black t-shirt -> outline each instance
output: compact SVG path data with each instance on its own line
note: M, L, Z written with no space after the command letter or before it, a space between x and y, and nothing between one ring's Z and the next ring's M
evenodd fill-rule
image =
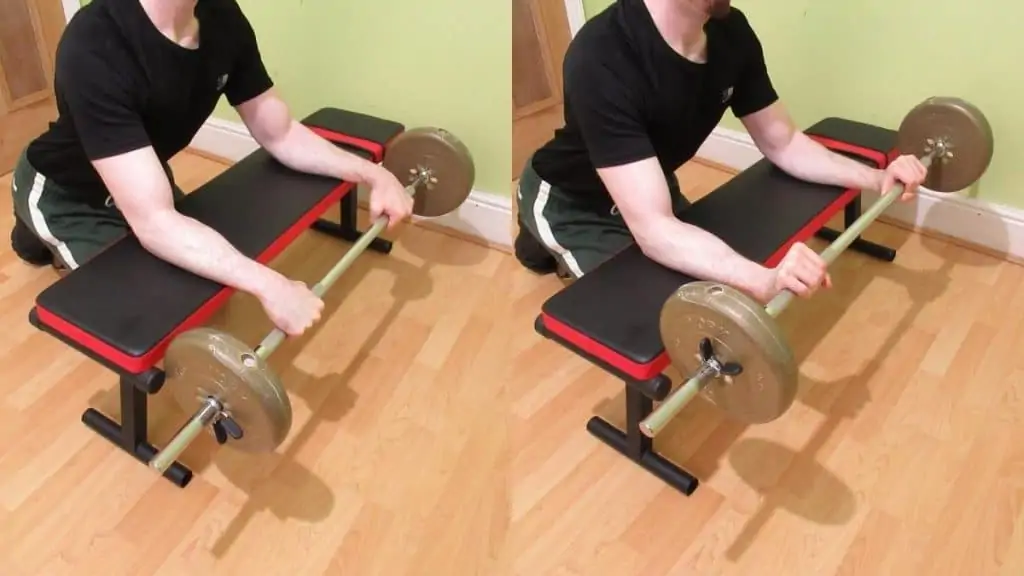
M705 64L694 63L675 52L660 34L643 0L619 0L587 22L571 42L563 64L565 125L534 155L532 164L539 176L565 191L588 196L608 194L595 169L615 166L655 157L668 175L690 160L730 107L737 118L761 110L778 99L768 75L759 41L742 12L734 8L729 16L706 23L708 57Z
M263 63L253 30L235 0L201 0L196 7L200 40L198 49L183 48L161 34L144 11L138 0L95 0L80 10L68 24L57 48L54 88L59 116L40 137L29 145L26 156L35 169L65 189L88 200L106 199L108 192L90 162L152 145L170 178L168 160L187 146L214 109L222 93L232 105L239 105L273 87Z

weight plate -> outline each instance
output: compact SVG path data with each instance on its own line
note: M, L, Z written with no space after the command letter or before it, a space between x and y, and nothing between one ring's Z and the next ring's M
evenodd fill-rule
M699 281L683 285L664 303L660 318L661 337L674 367L685 377L693 376L701 366L700 343L705 337L711 341L715 355L721 363L736 362L742 366L742 373L736 376L722 377L709 381L700 394L735 419L752 424L761 424L774 420L786 412L795 400L798 386L798 372L793 355L778 325L761 304L739 291L721 284Z
M939 141L944 142L948 151L940 158L935 158L922 185L931 190L947 193L961 191L979 180L988 168L994 152L994 136L991 126L980 109L962 99L950 97L931 97L913 108L906 116L900 125L897 146L902 154L911 154L921 157L927 155Z
M269 452L277 448L286 438L292 424L292 410L289 399L279 378L265 362L254 354L253 350L235 337L212 328L199 328L184 332L175 338L168 347L164 360L167 383L177 401L187 413L192 414L205 398L212 396L218 399L224 408L242 429L243 437L237 440L229 439L228 445L245 452Z
M411 184L422 171L430 171L431 181L417 187L414 199L414 214L425 217L436 217L454 211L468 198L475 180L475 165L471 154L466 146L453 134L443 129L425 127L404 131L388 145L383 164L391 172L405 185Z

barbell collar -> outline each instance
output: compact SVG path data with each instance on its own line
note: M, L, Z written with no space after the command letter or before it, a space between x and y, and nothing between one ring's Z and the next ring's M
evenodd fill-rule
M149 462L148 466L161 474L165 473L206 427L214 423L222 413L222 408L219 402L213 398L208 398L193 415L176 433L163 449L158 452Z
M719 375L716 368L705 362L697 373L662 402L657 409L651 412L639 425L641 432L646 436L652 438L660 434L678 413L694 399L707 384L709 380Z

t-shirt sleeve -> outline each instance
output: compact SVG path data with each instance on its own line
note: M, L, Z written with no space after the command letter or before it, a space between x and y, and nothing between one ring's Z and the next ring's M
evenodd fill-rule
M745 38L744 64L740 74L740 78L735 88L731 108L734 115L738 118L760 111L778 100L778 95L771 81L767 68L762 46L756 34L744 17L740 27Z
M119 66L109 58L90 50L74 47L61 51L56 63L56 87L65 103L85 153L90 160L99 160L150 146L150 140L138 111L136 94L129 79L119 72Z
M569 58L564 69L566 89L566 101L579 128L592 163L598 169L631 163L653 157L657 154L648 136L639 95L628 89L626 82L605 63L593 58L578 59Z
M225 95L230 105L237 106L262 94L274 86L263 61L255 32L248 20L239 9L238 13L239 25L238 24L239 36L238 41L241 48L224 90Z

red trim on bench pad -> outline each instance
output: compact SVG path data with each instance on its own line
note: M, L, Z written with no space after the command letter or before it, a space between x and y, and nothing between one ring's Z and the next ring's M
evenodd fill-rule
M648 364L639 364L634 362L547 314L542 311L541 319L546 329L587 354L604 362L621 372L639 381L649 380L661 374L670 363L668 355L664 352Z
M777 266L794 243L807 241L826 225L830 219L840 212L848 204L859 196L860 191L855 189L848 189L809 222L769 257L762 265L771 268Z
M878 168L885 169L889 162L889 157L886 153L879 151L817 135L810 135L810 138L818 142L830 150L855 154L875 163Z
M316 134L326 139L335 143L343 143L364 150L372 155L372 161L378 163L382 161L384 156L384 151L387 143L380 143L337 132L324 128L316 126L306 126Z
M144 355L137 357L129 355L72 324L41 306L36 306L39 321L46 324L97 355L131 373L140 374L156 365L162 358L172 339L182 332L200 325L211 317L235 291L232 287L224 287L213 298L209 299L155 346ZM259 263L265 264L277 256L324 214L326 210L343 198L355 185L350 182L343 182L333 190L322 200L265 249L256 259Z

